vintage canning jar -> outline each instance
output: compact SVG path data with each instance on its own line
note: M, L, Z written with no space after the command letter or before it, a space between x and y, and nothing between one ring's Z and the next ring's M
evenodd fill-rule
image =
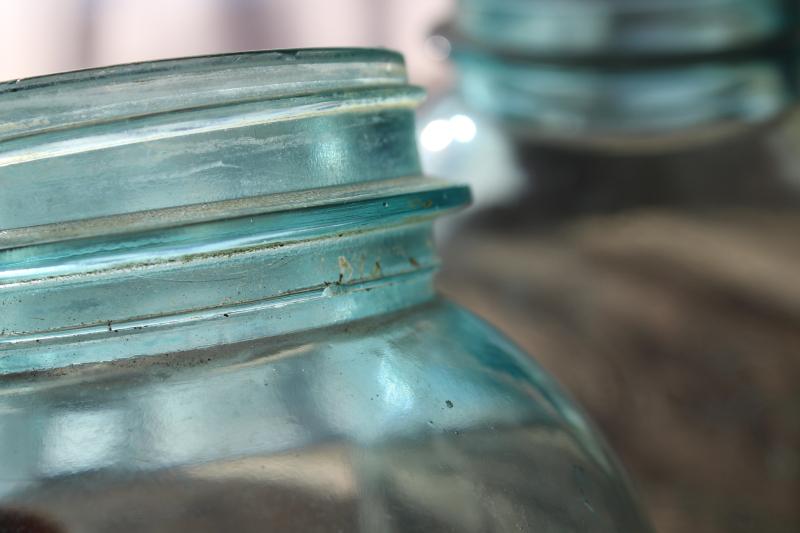
M414 137L414 110L423 93L407 84L402 57L389 51L340 49L263 52L151 62L0 83L0 530L84 532L107 531L641 531L649 529L614 460L583 416L533 360L471 314L437 297L430 284L437 262L430 236L433 218L467 203L468 189L422 177Z

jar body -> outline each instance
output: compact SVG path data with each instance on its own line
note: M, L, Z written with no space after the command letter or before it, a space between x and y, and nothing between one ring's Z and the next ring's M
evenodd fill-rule
M592 429L546 374L529 358L471 314L437 299L407 310L329 328L194 351L88 365L3 379L0 406L0 476L5 520L21 516L53 525L57 531L263 531L264 525L292 531L586 531L639 531L648 530L619 470Z

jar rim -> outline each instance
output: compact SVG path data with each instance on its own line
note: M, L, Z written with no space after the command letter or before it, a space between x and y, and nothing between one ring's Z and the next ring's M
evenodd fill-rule
M269 94L270 98L290 97L316 92L322 87L333 90L366 85L393 85L406 83L406 70L402 54L387 49L367 48L312 48L298 49L251 51L154 60L91 68L0 82L0 141L71 127L204 106L237 102ZM295 69L274 80L269 80L277 67L320 66L325 72ZM260 81L261 90L244 91L234 85L236 75L242 77L242 82ZM194 89L188 96L175 94L177 89Z
M272 50L255 50L147 60L93 67L0 81L0 94L22 90L29 90L53 85L101 79L114 76L154 73L162 74L165 70L177 72L209 67L216 67L232 62L237 62L246 58L264 63L279 63L290 59L296 62L334 62L346 59L350 61L356 60L369 61L383 60L404 64L402 53L383 48L353 47L322 47L316 48L278 49Z
M14 232L51 225L236 200L421 175L414 137L413 112L425 93L408 84L402 54L384 49L338 48L246 52L130 64L53 75L0 85L0 181L6 193L0 198L0 249L9 245Z
M482 0L464 0L456 16L455 25L466 36L493 48L511 52L549 55L557 57L594 57L605 54L651 58L660 56L706 54L756 46L793 30L790 4L784 0L653 0L646 2L635 0L607 0L594 2L551 0L508 0L497 2Z

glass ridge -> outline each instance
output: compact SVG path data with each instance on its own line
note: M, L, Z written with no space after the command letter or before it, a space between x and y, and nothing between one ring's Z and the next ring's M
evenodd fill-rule
M6 192L0 200L0 307L6 309L0 335L0 373L154 354L216 343L224 320L225 341L236 342L263 336L266 330L252 326L267 320L274 335L401 309L435 297L430 281L437 264L429 234L433 217L469 202L469 190L422 177L414 134L414 109L424 93L407 84L401 55L383 50L341 49L250 53L142 63L48 76L0 85L0 110L14 109L0 129L0 181ZM279 308L281 321L269 318Z

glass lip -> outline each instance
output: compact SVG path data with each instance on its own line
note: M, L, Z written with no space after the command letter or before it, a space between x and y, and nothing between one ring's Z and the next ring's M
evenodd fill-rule
M131 234L145 234L172 229L213 224L224 220L243 219L275 213L302 212L329 207L364 205L369 202L381 200L383 209L391 197L422 195L437 191L445 191L443 205L436 205L432 211L440 215L445 203L448 209L464 207L472 200L467 187L421 176L405 176L399 178L378 180L347 185L325 187L325 194L310 194L308 190L240 198L210 203L193 204L41 225L9 229L0 229L0 286L6 274L3 269L10 263L10 255L22 253L22 248L59 243L73 243L93 239L122 239ZM418 211L429 211L433 204L427 206L421 201L414 207Z
M0 142L54 131L151 115L219 106L246 101L267 99L272 100L332 91L343 91L354 88L408 86L403 55L390 50L367 48L314 48L304 49L251 51L131 63L54 74L0 83Z
M134 224L126 227L109 220L112 232L85 233L73 239L42 241L3 249L2 232L0 234L0 285L60 277L99 271L112 271L143 264L152 265L212 257L222 257L260 247L280 246L329 238L347 233L429 221L461 208L472 199L467 186L438 184L423 178L413 180L397 180L391 185L360 195L351 194L314 205L294 205L282 202L245 216L233 216L188 223L137 228Z
M146 74L162 74L166 71L178 74L238 63L244 58L250 61L257 60L260 67L281 64L291 59L298 63L336 63L345 59L349 62L363 61L368 62L382 61L396 63L403 67L405 63L402 53L383 48L357 47L319 47L317 48L298 48L255 50L165 58L107 65L0 81L0 96L7 93L32 90L73 83L101 80L112 77L131 76Z

